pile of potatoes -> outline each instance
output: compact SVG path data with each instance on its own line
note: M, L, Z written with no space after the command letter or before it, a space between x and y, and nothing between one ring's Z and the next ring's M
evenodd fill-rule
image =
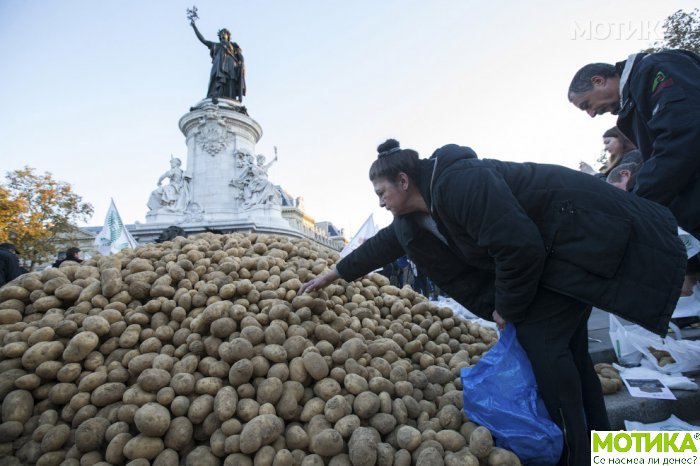
M0 463L7 465L262 465L520 465L514 453L494 446L490 431L469 421L462 411L460 368L475 364L498 337L494 331L454 317L450 309L438 307L410 289L392 287L384 276L373 274L352 283L340 280L321 291L297 296L301 284L328 269L339 255L307 240L260 234L203 234L164 243L143 245L114 256L93 258L79 265L70 262L36 273L29 273L0 288L0 398L3 402L0 429Z

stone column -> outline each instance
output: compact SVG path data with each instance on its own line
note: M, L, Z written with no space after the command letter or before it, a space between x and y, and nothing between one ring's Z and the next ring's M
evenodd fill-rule
M256 144L262 136L262 128L257 122L245 114L245 108L238 102L226 99L219 99L216 105L210 99L204 99L179 120L179 126L186 138L188 152L186 176L191 177L192 204L191 213L185 222L213 222L241 218L241 207L235 196L237 191L228 184L237 176L236 152L254 154Z

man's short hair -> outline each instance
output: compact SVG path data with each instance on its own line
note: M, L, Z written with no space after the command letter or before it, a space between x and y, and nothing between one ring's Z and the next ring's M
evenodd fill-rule
M81 251L79 248L75 247L72 247L68 249L67 248L66 255L70 257L74 257Z
M628 182L628 184L635 179L637 173L640 167L640 164L634 163L625 163L619 165L610 171L606 179L607 183L618 183L622 181L621 172L627 170L630 174L630 179Z
M617 75L614 65L603 63L592 63L581 68L574 76L569 87L568 94L577 94L589 91L593 88L592 79L595 76L600 76L607 79Z
M0 249L8 250L9 251L16 252L16 248L14 244L9 243L5 242L6 243L0 243Z

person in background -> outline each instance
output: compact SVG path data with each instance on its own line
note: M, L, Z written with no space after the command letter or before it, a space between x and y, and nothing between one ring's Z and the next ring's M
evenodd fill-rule
M65 257L56 261L52 266L58 268L63 262L70 261L80 264L84 261L79 257L81 252L80 248L74 247L70 247L72 248L67 249Z
M340 278L351 281L405 254L453 299L477 315L497 322L503 328L508 321L515 326L517 337L531 361L537 385L550 417L563 431L565 438L560 464L590 465L590 430L610 430L600 384L588 352L587 322L592 304L628 319L664 336L680 293L685 267L685 249L677 234L677 225L671 213L662 206L628 194L584 174L560 166L480 160L472 149L451 144L438 149L430 159L420 159L416 151L401 148L392 138L378 147L378 157L370 168L370 178L381 205L391 212L395 220L325 273L303 284L298 293L315 291Z
M643 159L633 190L635 194L666 206L672 211L681 227L700 239L700 56L686 50L668 50L652 54L638 53L616 64L594 63L584 66L574 75L568 90L568 99L572 104L592 117L608 113L618 115L617 126L638 147Z
M572 104L592 117L608 113L618 116L617 127L634 142L642 154L643 162L637 174L632 192L669 208L682 228L700 240L700 56L688 50L667 50L656 53L637 53L616 64L596 63L585 65L574 75L568 90L568 99ZM700 272L700 259L696 256L688 260L686 283L691 283Z
M0 246L0 287L20 276L23 272L20 266L18 255L16 248L12 243L2 243Z
M642 163L642 158L641 154L634 144L616 127L612 127L603 134L603 139L604 149L608 154L606 163L600 168L599 172L595 172L591 166L584 162L580 163L579 169L585 173L592 174L605 181L607 176L613 169L622 164L631 163Z
M634 186L635 179L640 166L638 163L624 163L618 165L610 171L606 178L606 182L616 187L630 192Z
M381 274L387 278L391 281L392 277L395 273L395 266L393 262L391 262L384 265L379 273Z
M398 269L398 280L397 287L402 288L403 286L412 284L412 276L408 259L404 254L396 259L396 265Z

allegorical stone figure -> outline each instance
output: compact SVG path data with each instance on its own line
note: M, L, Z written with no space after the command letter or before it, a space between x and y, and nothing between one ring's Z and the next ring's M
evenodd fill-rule
M181 168L181 163L180 159L171 157L170 164L172 168L159 177L158 184L158 188L152 192L147 204L150 210L159 210L161 209L173 212L184 212L189 204L191 199L189 186L189 182ZM167 178L169 182L166 186L161 183Z
M272 161L265 165L265 156L260 154L254 159L252 154L238 153L237 167L240 171L238 177L230 182L230 185L238 189L239 191L237 198L242 201L243 208L248 209L256 205L272 204L281 205L281 196L276 186L268 180L267 170L277 159L276 155Z
M198 39L209 48L212 59L212 65L207 97L216 98L222 97L236 100L242 103L242 98L246 93L244 60L240 46L236 43L231 41L231 34L226 28L218 31L219 42L207 41L196 27L195 18L190 18L190 23Z

